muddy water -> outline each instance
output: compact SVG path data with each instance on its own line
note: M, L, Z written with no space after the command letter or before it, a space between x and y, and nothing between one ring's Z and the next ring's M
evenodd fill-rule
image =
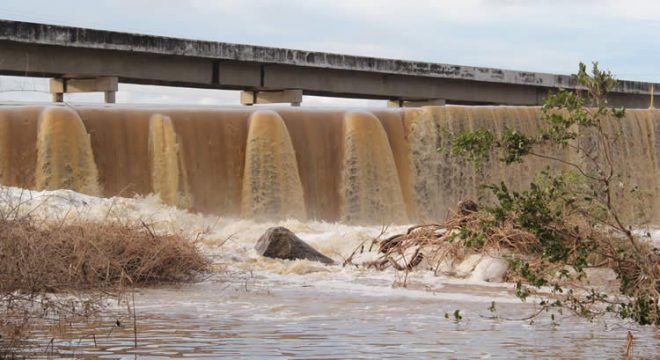
M278 218L306 218L306 208L303 196L303 191L293 146L285 124L280 116L272 111L265 111L252 114L249 120L250 124L247 140L246 160L243 178L241 212L243 216L259 219Z
M411 276L408 289L392 288L401 281L397 274L263 259L252 250L256 240L269 226L280 225L288 227L325 254L341 262L361 241L378 236L380 228L345 225L349 223L375 224L415 222L442 218L458 200L476 197L478 183L505 180L513 189L523 186L548 163L527 161L506 169L494 160L482 169L451 156L448 135L482 126L502 133L507 126L531 133L539 126L539 109L499 107L446 107L396 111L386 110L356 111L279 109L268 110L234 109L100 108L0 107L0 182L5 185L44 189L68 188L89 194L133 196L157 193L159 199L102 199L69 192L29 193L33 206L19 199L24 208L47 218L76 221L87 219L146 220L159 230L181 232L193 239L204 233L204 249L218 265L228 268L228 276L178 288L142 290L136 295L138 344L135 348L131 317L126 316L125 307L108 309L99 322L75 325L67 335L55 336L56 356L79 358L166 358L170 357L297 358L621 358L629 325L636 339L635 354L657 359L658 335L653 329L635 327L619 320L605 319L593 323L557 314L558 325L552 325L548 313L534 321L513 321L534 312L534 304L521 304L511 293L511 285L437 277L422 271ZM625 181L636 184L647 201L647 212L660 217L659 181L660 135L657 111L628 111L621 137L613 144L616 164L625 170ZM45 349L51 333L34 333L40 349ZM496 301L500 319L486 319L491 301ZM451 317L459 309L464 319L457 323ZM217 216L203 216L181 210L185 208ZM1 193L23 193L22 189L5 190ZM269 222L253 220L296 218Z
M619 359L625 348L627 328L618 321L602 320L591 323L568 316L557 315L555 326L546 314L531 321L503 320L510 317L518 319L534 312L533 305L519 304L509 293L510 288L459 284L437 284L435 289L392 289L386 279L364 278L348 286L327 280L298 279L293 281L265 277L260 274L236 275L228 284L227 279L211 279L199 284L165 289L140 291L135 300L138 315L136 348L132 320L125 311L107 315L102 321L69 329L67 337L56 339L56 357L158 359L184 357L189 358L277 358L281 359L342 358L444 358L451 359L484 358ZM635 338L635 354L640 358L657 358L658 335L652 328L631 328ZM488 319L490 299L496 300L498 319ZM453 312L459 308L463 320L454 321ZM122 326L115 326L118 318Z
M134 344L133 320L126 310L126 303L112 302L101 318L71 325L64 324L65 332L52 332L46 327L34 333L32 338L37 350L45 350L52 337L55 357L86 358L219 358L515 358L584 359L621 358L629 328L635 337L635 355L657 359L656 349L660 343L659 334L652 327L640 328L621 320L608 318L590 322L567 315L555 314L558 325L552 325L551 314L543 313L532 323L521 319L535 312L534 298L523 304L512 293L514 284L484 282L476 270L465 278L437 276L423 268L411 273L406 280L407 288L402 288L402 274L349 267L329 266L307 261L291 261L263 258L254 251L255 240L270 226L285 226L320 251L340 263L365 241L406 231L407 227L356 226L336 223L290 220L275 222L261 222L245 219L205 216L165 205L154 196L139 199L123 198L106 199L67 191L32 192L17 188L0 187L0 211L9 206L38 219L49 219L58 223L81 221L145 221L153 226L154 231L177 232L192 239L202 237L201 248L220 271L210 279L185 286L138 290L136 296L138 346ZM458 324L453 319L454 310L459 310L463 318ZM656 244L660 244L660 229L652 232ZM354 258L356 262L369 260L369 253ZM496 314L487 311L493 300L496 304ZM500 319L485 319L494 315Z
M530 107L472 107L452 106L397 110L348 110L265 108L187 108L0 106L0 184L35 189L67 189L106 196L129 196L156 193L167 203L206 213L253 218L316 220L371 224L435 221L444 217L457 201L477 197L480 183L505 181L512 189L523 189L541 169L560 170L556 162L529 160L507 167L494 158L484 167L478 167L451 154L450 136L466 129L486 128L500 134L508 128L533 134L541 124L539 109ZM655 222L660 221L660 186L658 173L660 146L657 110L629 110L622 122L621 135L611 144L615 167L623 173L621 181L645 199L645 209ZM558 151L552 155L567 160L568 153ZM625 210L635 219L632 208Z

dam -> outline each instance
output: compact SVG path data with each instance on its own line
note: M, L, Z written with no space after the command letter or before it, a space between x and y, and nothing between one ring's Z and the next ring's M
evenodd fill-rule
M539 105L549 91L560 88L579 89L571 76L375 58L162 37L14 21L0 20L0 75L50 77L53 100L61 103L68 92L105 91L106 102L114 102L119 82L215 89L242 90L241 101L246 105L281 102L299 105L304 95L388 99L393 108L349 109L299 109L295 107L235 107L199 108L113 105L100 106L7 104L0 106L0 184L32 189L68 189L103 197L158 194L164 203L204 213L260 219L292 218L361 224L407 223L443 219L458 201L480 197L479 184L504 181L515 189L523 189L540 171L558 164L545 161L525 161L505 168L494 159L484 166L477 166L451 154L450 135L484 126L500 134L506 127L532 133L541 126ZM657 214L660 127L653 101L656 84L621 80L608 97L608 105L629 107L621 140L614 144L617 168L626 176L622 180L644 190L648 213Z
M444 219L459 200L479 198L479 184L504 181L514 189L523 189L542 169L559 169L556 162L531 160L508 166L500 164L495 157L483 166L477 166L451 153L450 136L464 130L484 127L500 133L507 127L530 133L542 126L538 107L475 106L444 106L398 109L333 110L328 109L227 107L213 108L24 105L0 107L0 182L4 185L33 189L69 189L88 194L107 197L158 194L164 203L200 212L232 217L313 220L362 224L409 223ZM626 176L624 181L643 189L648 214L657 214L660 152L660 110L627 110L620 140L613 145L617 169Z
M532 136L550 125L541 107L547 94L559 88L581 91L572 76L304 51L0 20L0 75L48 78L53 102L0 102L0 299L0 359L14 318L25 332L23 357L109 358L148 357L309 358L607 358L625 351L624 357L657 357L658 327L644 325L654 299L624 291L627 283L648 292L656 284L660 233L660 113L652 103L658 84L621 80L609 98L608 106L625 106L627 111L606 116L596 125L608 135L600 138L591 127L580 126L565 147L540 145L521 162L505 165L494 151L481 165L453 152L453 140L464 130L488 129L498 137L512 129ZM562 219L548 223L545 215L556 210L544 192L514 209L513 218L497 225L497 212L455 215L460 201L473 200L483 209L496 199L482 184L503 183L514 192L530 189L530 182L549 184L540 174L565 172L568 191L561 194ZM241 91L241 106L114 104L122 83ZM266 256L257 244L282 226L333 263L321 263L309 258ZM300 107L304 95L388 100L388 107L322 108ZM262 26L279 34L284 16L251 12L249 26ZM68 103L69 93L103 91L106 104ZM582 180L605 161L612 167L606 194L598 181ZM625 223L617 232L600 223L613 208ZM188 248L209 264L193 274L181 272L192 259ZM74 314L96 305L72 301L99 294L98 314ZM112 272L118 275L116 302L111 288L91 286L106 281ZM50 299L59 299L76 317L50 311ZM25 297L36 323L19 322L33 316L16 305L15 294ZM152 22L158 17L156 6L145 3L149 16L135 19ZM387 21L371 11L368 16L395 30L400 21ZM174 282L140 280L173 272ZM127 19L141 6L119 7ZM611 208L604 209L601 194L614 202ZM71 9L78 19L87 19L82 10ZM529 231L543 221L543 233ZM168 29L178 23L167 17ZM225 14L227 3L215 9ZM193 3L181 2L188 12ZM630 230L631 238L617 238Z

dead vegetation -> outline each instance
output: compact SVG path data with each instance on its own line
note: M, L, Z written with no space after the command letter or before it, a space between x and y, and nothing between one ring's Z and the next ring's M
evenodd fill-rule
M37 226L29 217L15 220L0 220L0 292L58 292L69 290L103 289L136 285L149 285L162 282L187 281L207 269L208 261L197 249L196 245L178 235L157 235L145 224L89 223L45 227Z
M158 234L147 224L140 222L130 224L111 222L81 222L73 224L51 224L36 220L28 216L4 216L0 221L0 359L22 357L22 353L29 344L26 340L32 325L49 321L68 322L90 317L103 307L105 299L110 297L118 299L133 287L194 280L199 275L209 270L210 262L198 249L196 244L177 234Z
M640 313L646 314L647 318L637 322L654 324L658 322L658 310L657 301L660 288L660 254L651 242L636 237L632 243L625 236L590 225L576 217L554 225L560 243L553 246L568 250L566 258L559 261L552 261L547 255L548 244L543 244L536 235L512 221L496 222L491 212L477 209L466 211L462 207L443 223L420 225L409 228L407 232L386 238L378 237L360 244L345 261L343 265L362 266L382 270L390 267L398 271L409 272L423 265L425 269L434 270L436 274L443 272L443 265L459 263L470 254L479 254L504 257L510 265L504 279L508 282L517 283L516 294L523 299L532 294L542 294L555 300L544 304L566 304L570 310L587 317L605 313L597 305L612 306L611 311L619 313L623 317L633 317ZM620 284L620 294L599 294L584 284L584 274L581 270L589 268L609 268L615 272ZM357 255L375 250L379 253L377 258L359 264L355 262ZM542 286L555 287L551 295L546 289L540 293L523 287L526 285L538 288ZM569 289L579 290L588 295L582 297ZM587 253L583 252L585 248L591 250ZM638 307L647 308L640 312Z
M517 228L511 222L498 227L491 227L481 241L476 242L464 235L479 230L483 222L491 220L490 214L478 211L464 211L460 210L442 223L418 225L409 228L406 233L398 234L385 238L381 236L374 238L367 248L365 243L359 245L345 261L344 265L358 265L353 262L357 255L377 249L381 255L377 259L369 261L361 265L381 270L391 267L399 271L409 271L415 269L425 258L427 266L438 274L443 262L459 262L471 253L494 254L508 254L531 255L540 245L538 239L530 232Z

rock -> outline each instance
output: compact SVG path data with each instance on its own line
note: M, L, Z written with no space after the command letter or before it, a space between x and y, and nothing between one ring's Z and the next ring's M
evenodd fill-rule
M586 280L588 285L607 292L612 292L619 288L620 284L620 281L615 271L609 268L601 267L599 268L585 268L584 271L586 276Z
M479 254L473 254L466 257L461 263L456 266L455 271L456 275L460 277L465 277L474 280L489 282L502 282L509 268L508 262L502 258Z
M458 277L468 277L474 270L477 265L478 265L482 258L482 254L471 254L458 264L455 269L455 272Z
M469 279L490 282L497 282L499 283L504 281L504 277L509 269L509 265L507 261L502 258L499 258L485 255L476 266Z
M303 259L320 262L326 264L334 264L334 261L316 250L299 238L291 231L283 227L272 227L267 230L259 239L255 247L256 251L261 255L265 257L293 260L298 259Z
M585 268L583 276L580 276L572 266L566 265L553 277L553 281L557 282L568 281L569 285L573 280L580 280L582 285L584 285L595 288L599 291L612 292L616 292L620 285L620 281L615 271L609 268L604 267L590 268ZM565 272L568 276L563 276L561 272Z

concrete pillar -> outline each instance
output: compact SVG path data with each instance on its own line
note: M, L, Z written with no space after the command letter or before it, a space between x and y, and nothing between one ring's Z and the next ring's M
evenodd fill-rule
M63 93L101 92L105 93L104 94L105 103L114 103L116 99L115 95L118 88L118 77L106 77L80 78L66 78L50 79L50 91L53 96L53 102L63 102Z
M116 101L116 92L114 91L105 91L104 93L104 97L105 103L115 103Z
M61 92L53 92L52 95L52 102L58 103L62 103L64 100L64 94Z
M390 107L412 107L433 106L442 106L446 105L446 99L435 99L415 100L395 99L393 100L389 100L387 106Z
M241 91L240 100L243 105L265 104L282 103L289 103L293 106L300 106L303 95L303 91L298 89L288 89L290 90L260 91Z

